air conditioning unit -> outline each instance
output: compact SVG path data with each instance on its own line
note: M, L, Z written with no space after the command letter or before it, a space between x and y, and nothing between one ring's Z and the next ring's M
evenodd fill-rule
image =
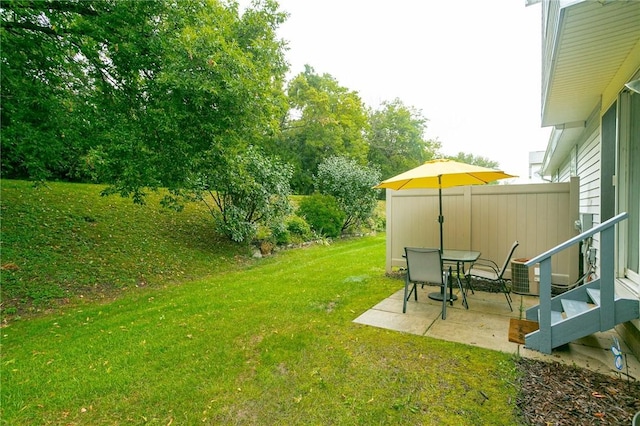
M523 258L512 259L511 264L511 273L512 291L517 294L534 295L539 295L539 268L537 264L530 268L524 265L531 259Z

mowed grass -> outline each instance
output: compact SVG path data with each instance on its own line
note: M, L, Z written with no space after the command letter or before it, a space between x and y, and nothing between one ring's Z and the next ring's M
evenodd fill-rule
M69 298L88 297L109 297L123 289L152 285L159 286L213 274L237 260L237 256L247 254L248 247L231 244L215 234L211 217L203 205L189 204L181 214L158 205L163 193L150 192L146 206L136 205L130 200L118 196L100 197L103 186L79 184L51 183L35 188L31 182L2 180L1 185L2 241L2 266L1 271L3 309L20 313L38 311L45 308L53 301Z
M81 303L77 298L49 312L13 320L2 328L1 393L1 422L13 425L48 424L116 425L133 424L191 425L196 424L474 424L514 425L519 421L514 409L517 390L514 360L507 354L354 324L353 319L402 286L402 280L384 275L385 238L384 234L277 253L273 256L255 261L232 251L221 261L212 260L212 268L199 278L190 278L201 270L183 272L186 279L119 292L108 299ZM212 257L217 249L184 244L178 255L188 267L191 258ZM134 244L143 232L115 225L126 206L112 210L112 232L127 233ZM181 246L177 239L166 236L177 248ZM73 193L75 185L61 185ZM74 264L72 257L61 265ZM155 244L168 244L159 237ZM90 193L91 186L79 186ZM3 251L6 239L3 225Z

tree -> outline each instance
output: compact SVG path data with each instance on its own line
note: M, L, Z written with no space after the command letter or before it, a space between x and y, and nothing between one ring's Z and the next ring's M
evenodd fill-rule
M495 161L489 159L489 158L461 152L460 152L455 156L450 156L446 158L448 158L460 162L483 167L495 169L499 169L499 163Z
M73 178L82 175L81 157L96 139L95 118L111 111L97 107L91 100L104 98L112 88L123 89L140 68L128 71L121 67L118 58L145 58L145 47L153 38L153 19L164 7L163 2L132 2L80 0L65 2L50 0L37 1L15 0L2 2L0 9L1 69L2 176L38 179L57 178ZM113 124L109 117L104 119Z
M368 147L363 135L367 125L367 120L365 108L358 94L343 87L329 74L317 75L313 68L307 65L304 72L299 74L289 83L287 91L291 110L283 125L283 140L277 148L285 151L285 158L296 166L292 183L295 192L307 194L313 190L312 175L321 161L332 156L346 156L352 158L359 164L366 164Z
M284 44L276 37L276 29L285 17L271 0L257 1L240 16L237 3L212 0L177 2L166 0L130 2L114 0L39 1L3 1L0 11L2 19L2 174L6 176L41 179L74 173L68 165L83 165L95 180L112 184L111 191L143 200L145 187L180 188L201 157L230 146L256 144L278 133L280 120L287 108L283 85L287 65L284 58Z
M125 105L128 100L125 96L115 99L114 107L124 112L119 121L123 127L109 133L110 139L90 152L90 165L94 166L98 176L113 184L113 190L140 199L145 186L152 187L165 186L176 190L189 185L186 179L212 157L220 157L219 153L236 153L250 144L260 145L262 140L279 132L279 119L286 110L286 99L282 90L286 66L283 43L276 38L276 28L284 19L275 2L268 0L254 4L262 9L248 9L240 16L237 4L231 3L229 7L217 1L197 2L170 2L170 13L160 21L154 69L145 71L133 111Z
M370 112L369 117L369 129L367 136L369 147L368 159L371 164L375 164L380 168L383 178L389 178L419 165L437 156L441 147L440 141L434 140L425 140L424 136L427 120L419 110L404 105L398 98L390 102L383 102L380 109Z
M289 200L290 190L291 167L264 155L259 148L250 147L242 152L231 155L214 154L204 162L190 178L191 186L184 191L174 191L175 195L191 200L201 201L207 206L222 233L237 242L249 241L256 236L258 225L262 224L272 229L283 229L285 225L285 218L293 210ZM179 201L179 199L173 198L168 201Z
M316 188L319 193L332 196L336 199L339 206L345 215L341 229L343 233L352 226L356 226L371 217L377 204L377 195L379 191L372 188L380 182L380 172L371 168L359 165L356 161L343 157L334 156L324 160L319 164L315 182Z

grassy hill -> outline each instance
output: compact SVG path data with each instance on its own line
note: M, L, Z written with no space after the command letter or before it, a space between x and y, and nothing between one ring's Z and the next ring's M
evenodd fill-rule
M146 205L134 205L131 200L117 196L101 197L102 186L85 184L51 183L36 187L31 182L2 180L1 188L2 242L0 279L2 283L2 302L5 315L44 309L54 302L72 298L112 297L113 293L131 287L158 286L210 275L227 268L229 263L238 263L247 260L248 247L231 243L215 234L211 218L203 205L189 205L180 213L159 206L160 193L150 193Z

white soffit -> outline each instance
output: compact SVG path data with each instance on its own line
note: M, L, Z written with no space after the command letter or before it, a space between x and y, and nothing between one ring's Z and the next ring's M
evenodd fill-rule
M562 16L557 31L558 37L549 74L549 82L548 91L543 98L542 127L572 122L584 121L598 104L603 93L640 39L640 0L628 0L606 1L600 0L575 3L562 9Z

